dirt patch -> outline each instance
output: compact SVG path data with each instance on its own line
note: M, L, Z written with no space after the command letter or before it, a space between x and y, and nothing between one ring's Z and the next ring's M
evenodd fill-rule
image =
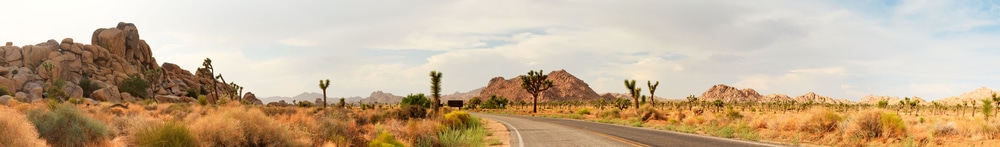
M482 119L486 122L485 126L487 130L490 134L486 139L489 146L494 147L510 147L510 135L509 131L506 126L499 122L489 119Z

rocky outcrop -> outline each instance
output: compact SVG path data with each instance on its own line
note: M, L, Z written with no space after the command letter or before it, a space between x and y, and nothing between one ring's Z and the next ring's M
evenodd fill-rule
M256 105L263 105L263 102L260 100L256 98L255 94L254 94L251 92L246 92L243 96L242 100L250 103Z
M152 55L151 48L139 35L139 30L134 24L121 22L116 27L96 29L92 35L90 45L76 42L71 38L65 38L60 41L52 40L32 45L14 46L10 41L4 46L0 46L0 85L13 93L23 93L27 100L41 98L41 89L47 82L58 79L64 80L68 83L64 90L70 97L90 97L100 101L122 102L123 98L117 88L123 81L131 75L145 77L145 71L161 67ZM228 84L217 81L209 76L201 76L182 69L175 64L163 63L164 77L156 81L148 92L152 96L131 96L135 98L146 98L166 95L179 97L187 94L187 89L191 88L208 91L228 91L232 89ZM78 84L84 79L91 81L99 92L83 95L83 90ZM55 66L50 70L40 65L44 62L51 62ZM207 90L208 85L216 85L219 90Z
M703 93L699 98L699 100L708 101L722 100L724 102L762 102L763 96L753 89L747 88L741 90L727 85L719 84L715 85Z
M982 87L972 91L963 93L957 96L953 96L933 101L943 104L947 106L954 106L954 105L966 103L974 101L981 101L982 99L991 98L994 93L997 93L994 90L986 87Z
M768 95L763 97L762 102L786 102L793 101L793 99L788 96L784 94L770 94Z
M541 93L538 99L539 102L550 101L573 100L580 100L584 101L589 100L594 100L600 98L600 95L593 91L588 84L564 70L557 70L549 73L547 78L553 82L553 87ZM532 101L532 96L521 87L521 76L509 79L505 79L502 77L496 77L490 80L488 84L477 97L483 98L487 98L493 95L500 96L512 100L510 101L523 100L528 102Z
M807 103L811 101L814 104L851 104L852 102L845 99L840 99L832 98L827 96L817 95L817 94L813 92L809 92L803 95L799 96L797 96L794 100L798 103Z
M866 95L857 103L860 104L864 104L875 105L880 101L884 100L887 101L888 105L899 105L901 100L905 100L906 97L902 98L895 96L882 96L870 95ZM917 96L912 96L914 97L910 97L912 102L913 101L919 101L918 105L927 105L931 104L927 102L923 99Z
M360 100L360 102L369 103L375 103L373 102L382 103L399 103L404 98L401 96L397 96L390 93L386 93L382 91L376 91L371 93L369 97ZM334 103L335 103L340 100L338 99L336 100L332 100L329 102ZM320 100L322 100L321 97Z

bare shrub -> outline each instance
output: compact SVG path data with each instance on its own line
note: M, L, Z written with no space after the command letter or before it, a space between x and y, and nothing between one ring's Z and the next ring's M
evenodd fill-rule
M283 125L266 116L263 112L258 109L250 109L233 107L226 110L208 115L198 120L192 124L192 129L202 141L202 145L213 146L294 146L292 140L289 136L292 136L291 132Z
M956 125L954 122L950 122L946 124L942 123L938 122L940 123L936 123L933 127L934 127L933 132L934 136L945 136L957 134Z
M882 136L883 129L881 121L881 111L866 111L858 114L855 117L852 121L857 130L858 135L863 138L873 138Z
M839 123L842 119L842 117L834 112L822 107L817 107L809 111L811 115L808 120L803 123L801 130L816 133L823 133L833 131L839 128Z

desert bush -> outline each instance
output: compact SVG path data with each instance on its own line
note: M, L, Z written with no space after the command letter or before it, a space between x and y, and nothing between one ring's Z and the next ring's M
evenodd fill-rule
M198 104L204 106L208 104L208 100L206 96L204 95L198 95L197 98Z
M468 105L467 108L469 108L473 109L478 108L478 107L482 102L481 98L477 97L472 97L467 101Z
M185 146L189 147L193 146L197 146L197 142L195 138L185 125L177 122L170 122L144 128L138 130L134 137L135 143L137 146L150 147L180 147Z
M839 128L838 124L842 119L842 117L834 112L822 107L818 107L813 109L810 113L811 115L808 120L804 122L804 124L800 128L801 130L816 133L823 133L833 131Z
M200 90L197 89L193 87L189 87L186 91L187 92L185 96L191 97L194 98L200 98L199 96L201 95Z
M881 118L881 122L884 130L888 138L889 137L893 137L900 136L904 135L904 134L906 130L905 124L899 115L895 113L882 113Z
M258 109L234 108L208 115L194 122L191 128L200 139L202 145L213 146L293 146L292 138L288 128L274 120L268 117Z
M85 78L80 79L80 80L77 85L83 90L83 92L84 96L89 96L95 91L101 88L97 84L92 82L89 78L83 77Z
M61 101L66 100L67 97L68 99L68 95L64 90L65 85L66 87L66 81L61 79L56 79L51 85L47 85L48 87L46 93L48 98L50 98L57 99Z
M364 146L365 140L361 137L364 132L356 122L352 121L344 121L345 119L349 119L349 117L342 114L330 113L316 118L319 128L317 129L313 129L313 142L314 146L318 146L328 141L332 142L340 146Z
M619 118L620 116L620 111L617 109L608 109L610 110L605 110L600 113L598 113L598 117L603 118Z
M464 111L454 111L444 115L444 120L445 124L446 124L452 128L464 128L476 125L478 125L478 120L473 120L473 116L472 118L471 115Z
M300 107L312 107L313 105L313 103L308 101L299 101L296 105Z
M957 134L957 130L954 122L950 122L946 124L942 123L939 122L934 125L933 135L936 136L944 136Z
M45 146L44 142L38 139L39 135L35 128L21 112L2 106L0 106L0 130L4 130L0 135L0 146L21 147L36 147Z
M860 113L852 120L859 134L858 135L863 138L870 138L881 137L883 130L883 125L881 121L881 115L882 115L880 111L866 111Z
M382 132L378 134L376 138L369 142L368 145L370 147L405 147L402 143L396 140L391 134L386 131L382 131Z
M418 105L403 105L399 110L399 112L397 118L403 120L405 120L413 118L423 118L427 115L426 108Z
M0 86L0 96L7 95L12 95L8 90L6 87L4 87Z
M727 118L731 120L742 119L744 116L738 111L731 108L728 108L724 113L726 117Z
M989 122L982 124L980 127L980 134L981 132L983 136L990 139L995 139L998 137L1000 137L1000 124L999 124L996 122Z
M591 114L589 110L590 109L584 108L579 108L581 109L577 110L577 114L582 115L589 115Z
M417 93L419 94L410 94L403 98L401 102L400 101L400 105L404 106L415 105L413 106L418 106L424 108L429 108L431 103L429 99L422 93Z
M151 85L148 81L139 76L135 74L131 75L122 81L119 85L119 89L121 92L125 92L131 94L132 96L139 97L147 97L149 96L147 92Z
M454 146L456 147L461 146L465 147L476 146L486 146L485 139L488 132L480 126L473 126L465 129L461 129L445 130L438 134L438 141L440 144L440 146Z
M81 111L70 105L64 104L58 104L50 107L51 110L36 109L28 111L28 118L36 128L40 136L47 141L50 145L59 146L83 146L89 143L98 143L108 138L110 134L105 124L95 119L86 116Z
M651 119L655 120L659 120L668 119L662 113L654 109L651 105L647 104L643 104L637 111L637 112L641 118L642 121L646 121Z

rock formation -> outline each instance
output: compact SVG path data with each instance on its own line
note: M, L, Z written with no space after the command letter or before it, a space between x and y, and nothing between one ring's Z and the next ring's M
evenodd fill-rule
M242 100L248 102L250 102L252 104L259 105L263 105L263 102L256 97L252 92L246 92L243 96Z
M819 95L813 92L809 92L803 95L799 96L797 96L794 100L798 103L807 103L811 100L813 104L842 104L840 103L846 104L850 104L853 102L843 99L838 99L825 96Z
M877 105L878 102L882 100L886 100L888 103L888 105L899 105L901 100L904 100L905 98L906 97L902 98L895 96L883 96L869 95L865 95L858 103L858 104L862 104ZM913 101L919 101L918 105L927 105L931 104L927 102L923 99L917 96L912 96L914 97L910 97L912 102Z
M446 102L449 100L467 100L473 97L474 97L478 96L485 87L480 88L474 89L464 93L460 92L456 92L452 94L444 95L443 94L441 100L442 102Z
M699 100L708 101L722 100L724 102L762 102L763 96L753 89L747 88L741 90L734 87L728 86L723 84L719 84L712 87L703 93L699 98Z
M995 91L989 88L985 87L981 87L972 91L963 93L959 95L955 96L952 96L945 98L937 100L934 102L938 102L947 106L954 106L958 104L962 104L964 102L979 101L983 99L990 98L991 98L994 93L996 93Z
M590 88L588 84L564 70L556 70L558 71L553 71L548 74L548 80L553 81L553 87L541 93L538 100L540 102L548 101L571 100L591 100L598 99L600 96ZM488 84L477 97L484 98L488 98L493 95L501 96L512 101L521 100L528 102L532 101L532 96L521 87L521 77L520 76L510 79L505 79L502 77L496 77L490 80Z
M784 94L770 94L768 95L763 97L762 102L786 102L794 100L788 96Z
M148 44L140 38L137 27L133 24L121 22L115 28L102 28L94 31L90 44L77 43L71 38L66 38L61 41L51 40L33 45L13 46L13 42L9 42L4 46L0 46L0 86L10 90L16 100L23 93L23 101L37 100L43 97L43 87L48 82L59 80L65 80L67 84L63 91L70 97L89 97L97 100L114 102L129 101L133 98L164 98L164 100L185 95L188 88L201 89L208 89L207 85L217 84L218 91L229 91L231 87L208 76L199 76L170 63L163 63L164 73L161 80L147 79L153 84L147 92L151 95L129 95L123 96L117 87L127 78L131 75L146 77L145 72L152 69L160 68L155 59ZM83 95L84 89L80 85L81 81L90 81L95 89L90 95ZM40 64L44 62L51 62L54 66L50 72Z

